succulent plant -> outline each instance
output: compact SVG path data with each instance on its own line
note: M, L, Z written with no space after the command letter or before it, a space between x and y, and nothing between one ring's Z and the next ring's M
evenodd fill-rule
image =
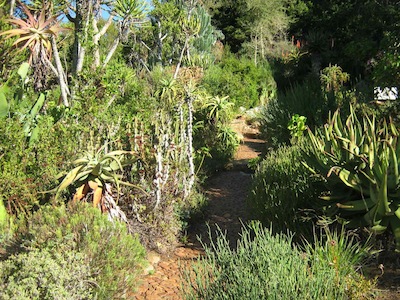
M328 214L337 215L349 220L349 226L369 226L374 233L383 233L390 226L395 236L397 250L400 251L400 181L399 170L400 144L398 140L399 132L392 120L376 120L375 116L362 115L361 121L351 105L349 115L344 123L338 110L331 116L323 129L314 133L309 130L309 138L312 150L305 164L314 172L320 174L325 177L327 185L331 192L330 195L319 197L325 201Z
M115 184L117 188L117 200L120 193L120 184L136 187L136 186L128 182L123 181L121 172L125 166L132 165L137 159L132 151L118 150L107 152L104 146L97 150L93 147L87 151L85 151L83 156L73 162L74 168L67 173L59 176L62 179L59 185L52 191L56 192L56 199L69 187L73 185L78 187L73 197L73 201L79 201L91 194L94 207L100 207L103 212L114 213L113 210L117 209L117 203L112 196L110 184Z

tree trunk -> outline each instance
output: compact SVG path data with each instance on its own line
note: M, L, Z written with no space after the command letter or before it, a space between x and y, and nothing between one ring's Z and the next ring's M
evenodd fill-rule
M15 0L11 0L10 3L10 8L9 13L10 17L12 17L14 13L15 7Z
M183 58L184 53L188 45L188 43L189 37L187 36L185 40L185 42L182 50L180 56L179 60L177 64L177 66L175 70L173 78L176 79L178 75L179 71Z
M113 20L113 16L111 14L110 16L100 31L99 30L97 26L97 20L94 16L92 21L93 25L94 34L93 38L94 50L94 65L96 68L100 66L101 62L100 61L100 52L99 43L100 39L107 31Z
M74 19L75 31L75 36L73 50L73 63L72 70L75 75L79 74L82 70L85 57L86 47L85 45L87 41L88 29L90 21L90 17L92 13L92 1L88 0L77 0L75 13L76 15Z
M106 67L106 66L111 59L117 48L119 44L120 40L120 38L117 38L114 42L102 65L103 68Z
M57 75L60 87L61 93L61 97L64 105L67 107L69 106L68 97L69 93L70 94L68 86L67 78L64 71L59 55L55 37L53 36L52 35L51 40L54 60L56 65Z

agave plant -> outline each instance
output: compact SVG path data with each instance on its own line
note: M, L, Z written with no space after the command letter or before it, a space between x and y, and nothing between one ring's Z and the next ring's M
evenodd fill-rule
M69 187L73 185L78 187L73 197L73 201L80 201L91 192L93 207L100 207L103 211L107 211L110 204L105 202L110 198L110 184L115 184L117 187L117 197L120 195L120 184L134 186L131 184L122 180L122 175L116 172L122 172L124 167L130 165L136 161L134 153L130 151L120 150L113 151L106 153L104 146L96 151L94 149L84 152L83 156L73 162L74 168L64 175L59 177L63 178L61 182L54 191L56 192L56 199Z
M314 133L309 130L309 139L312 146L311 153L306 164L311 170L324 176L331 191L330 195L321 197L326 203L326 207L331 214L338 214L350 220L349 226L368 226L377 234L382 233L390 226L396 238L396 248L400 251L400 179L399 172L400 142L398 142L399 131L391 120L378 122L374 116L363 115L361 122L352 107L350 107L350 114L343 124L339 111L335 112L321 131Z

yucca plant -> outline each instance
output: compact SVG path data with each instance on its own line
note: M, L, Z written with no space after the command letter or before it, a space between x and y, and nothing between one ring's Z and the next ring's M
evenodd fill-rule
M374 116L362 115L362 121L360 121L352 106L350 106L350 114L344 123L339 111L335 112L321 131L314 133L309 130L309 138L311 146L311 153L306 164L313 172L323 175L332 194L320 197L326 202L325 208L330 215L338 214L346 219L350 219L349 226L368 226L377 234L382 233L390 226L396 238L396 249L400 252L400 181L399 170L400 144L398 140L399 132L392 120L378 122Z
M102 211L110 211L110 207L115 207L117 203L120 192L120 184L136 187L132 184L122 180L122 176L123 168L134 163L137 159L132 151L118 150L107 152L104 145L97 152L93 146L90 150L84 152L83 156L73 162L74 168L64 175L61 175L62 181L54 190L56 193L56 199L59 198L62 192L72 185L78 186L72 200L79 201L83 199L91 193L93 206L100 207ZM110 184L115 184L117 188L117 202L113 200Z

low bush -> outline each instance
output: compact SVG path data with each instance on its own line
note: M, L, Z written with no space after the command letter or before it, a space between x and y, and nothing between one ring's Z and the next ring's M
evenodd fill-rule
M357 249L358 245L353 247L348 244L341 244L337 243L332 247L334 240L328 240L323 246L316 244L317 251L307 249L303 251L293 246L291 236L282 234L274 235L271 229L265 229L258 223L253 223L243 230L236 249L231 249L225 235L220 231L216 241L209 246L205 246L206 255L193 265L193 270L185 270L185 283L182 289L186 299L342 299L346 299L355 294L359 296L365 294L371 286L364 278L355 272L355 267L359 262ZM340 247L349 254L332 264L334 258L328 254L334 246L336 252L343 254L336 248Z
M283 146L267 154L257 168L253 180L251 193L249 197L249 202L257 218L267 225L272 223L274 231L283 231L290 230L299 234L299 235L309 233L312 226L308 216L303 212L307 209L311 209L319 194L321 192L322 186L317 177L311 177L308 171L301 163L303 153L302 150L306 145L299 140L299 144L291 146Z
M0 119L0 130L2 134L0 138L0 156L2 162L0 166L0 184L2 188L0 196L4 200L4 204L9 213L22 213L31 211L32 208L43 202L47 201L46 194L41 193L54 187L56 176L60 169L65 167L67 158L73 155L79 145L75 141L73 133L68 131L67 127L61 124L54 125L52 116L41 116L37 125L39 129L38 140L34 143L30 143L24 133L24 125L16 116L8 119Z
M268 64L256 66L252 60L243 58L239 59L232 55L226 55L219 64L211 66L205 73L202 84L209 94L222 96L229 95L231 101L235 103L236 109L242 106L248 108L260 105L260 98L266 98L275 93L275 82L273 78L272 73Z
M116 221L111 222L98 210L84 203L75 203L67 207L63 206L56 207L47 205L42 207L28 219L25 226L21 226L14 241L17 245L21 245L23 249L36 249L40 251L44 250L56 256L65 253L77 251L84 256L84 261L90 270L90 274L95 282L93 293L100 299L114 299L123 298L126 292L134 289L137 285L138 274L141 274L145 251L139 242L137 237L132 236L128 231L126 225Z
M29 300L63 299L67 300L91 299L95 298L93 292L94 286L94 282L91 276L91 270L85 259L85 255L76 251L60 252L55 252L48 249L36 249L25 253L20 253L4 261L0 262L0 298L4 300L12 299Z

